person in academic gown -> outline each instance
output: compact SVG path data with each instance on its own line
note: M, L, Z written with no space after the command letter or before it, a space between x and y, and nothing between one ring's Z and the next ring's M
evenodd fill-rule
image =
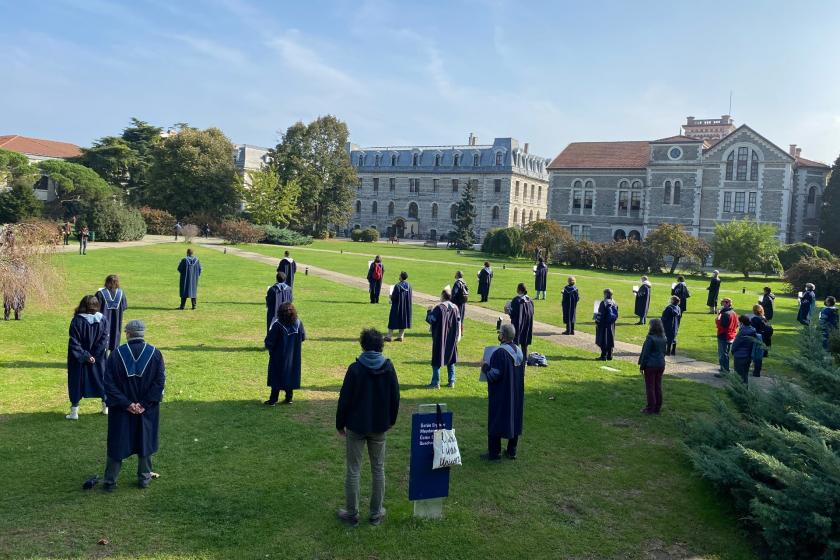
M524 402L524 382L525 364L524 351L515 344L516 332L513 324L505 324L500 327L499 340L501 344L492 354L489 363L481 365L487 380L488 398L488 452L482 455L482 460L497 461L501 459L501 438L507 439L507 447L505 455L508 459L516 459L519 436L523 430Z
M807 283L802 296L799 300L799 309L797 315L798 322L803 325L810 325L813 314L816 304L815 286L811 283Z
M397 341L402 342L404 337L404 330L411 328L412 310L412 289L410 285L407 281L408 275L403 270L400 274L400 282L393 286L393 290L390 296L391 307L390 309L388 327L388 334L384 340L390 342L393 338L393 331L398 329L398 334Z
M100 312L106 317L109 327L109 337L108 350L112 351L120 345L123 318L123 314L127 307L127 300L123 291L120 287L120 281L118 275L113 274L106 277L104 287L99 289L96 294L100 304Z
M458 308L461 321L460 325L461 333L463 333L466 304L468 300L469 292L468 287L463 278L463 274L460 270L456 272L454 283L451 290L451 300Z
M370 263L367 278L369 284L370 304L378 304L385 270L380 255L376 255L373 261Z
M543 258L539 256L535 271L535 286L536 300L545 299L545 295L547 284L547 272L548 268Z
M432 338L432 355L431 359L432 373L432 378L428 387L436 389L440 387L440 368L446 365L448 376L448 387L454 388L456 377L455 366L458 356L457 347L460 337L461 322L460 313L457 306L451 302L452 294L450 290L444 289L441 294L441 300L439 304L429 307L426 316L426 321L430 326Z
M285 274L282 272L276 272L276 284L270 287L266 294L266 322L267 328L266 332L270 331L271 325L278 313L281 305L285 303L293 303L293 293L292 289L285 281Z
M269 351L268 377L267 384L271 389L270 398L263 404L272 406L277 403L280 390L284 390L284 399L283 404L293 404L293 391L300 388L301 382L301 347L306 338L306 334L303 324L299 319L294 305L290 303L285 303L279 306L277 318L272 324L265 341L265 346Z
M576 319L576 310L579 299L579 292L576 283L575 277L570 276L562 292L561 304L563 316L563 321L566 328L562 334L567 335L575 335L574 331Z
M717 314L717 306L721 282L719 270L714 270L710 280L710 284L707 288L708 293L707 298L707 305L709 308L709 313L713 314Z
M616 322L618 318L618 305L612 298L614 293L609 289L605 289L603 293L605 298L600 302L598 311L595 316L596 330L596 344L601 350L601 354L598 360L612 360L612 354L615 343L615 336Z
M165 367L163 357L159 350L145 341L145 326L142 321L132 320L127 323L125 330L127 343L120 346L110 355L105 374L106 401L111 410L108 420L107 456L103 490L112 491L115 487L123 460L132 455L138 455L137 479L140 488L148 488L152 477L152 456L159 449L159 432L160 404L163 398L165 379Z
M191 299L192 309L196 309L197 291L199 278L202 272L202 268L199 259L193 255L192 249L187 249L186 256L179 262L178 271L180 274L180 293L181 301L179 309L184 310L187 297Z
M479 272L477 276L478 278L478 293L480 297L480 302L488 302L489 294L493 276L493 272L489 262L485 261L484 266Z
M286 276L286 283L293 288L295 274L297 266L295 261L291 258L288 250L285 250L283 259L279 262L277 270L279 272L283 272Z
M824 349L828 350L829 340L833 332L837 331L840 326L840 315L836 307L836 297L830 296L825 299L823 308L820 312L818 319L819 325L823 335L823 345Z
M639 317L639 321L637 324L642 325L646 324L646 320L649 308L651 297L651 284L646 276L641 276L641 283L635 295L635 307L634 309L635 315Z
M533 302L527 295L527 290L524 283L519 283L517 289L517 296L512 299L506 306L506 310L515 329L515 341L521 349L523 354L527 359L527 350L532 341L534 314L534 307Z
M105 392L103 383L109 328L107 320L99 311L100 307L98 299L93 294L82 298L70 323L67 360L68 382L68 390L71 406L70 413L64 417L70 420L78 420L79 404L82 398L102 398L102 414L108 414L107 406L104 400Z
M686 284L683 276L678 276L676 285L672 288L671 293L672 296L676 296L680 298L680 306L682 314L685 314L687 310L687 300L690 296L690 294Z
M772 321L774 312L774 306L775 296L772 292L771 287L764 287L762 296L759 302L763 308L765 312L765 318L768 322Z
M677 343L677 338L680 324L681 310L679 306L680 301L677 296L671 296L669 305L663 311L661 320L663 325L666 342L666 355L675 355Z

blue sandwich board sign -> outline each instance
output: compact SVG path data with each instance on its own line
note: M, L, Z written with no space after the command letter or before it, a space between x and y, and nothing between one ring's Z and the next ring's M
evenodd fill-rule
M434 456L433 443L433 434L437 426L437 412L417 412L412 415L412 426L409 483L409 500L413 501L447 497L449 493L449 482L450 468L432 469ZM443 412L442 417L443 426L448 429L452 428L453 412Z

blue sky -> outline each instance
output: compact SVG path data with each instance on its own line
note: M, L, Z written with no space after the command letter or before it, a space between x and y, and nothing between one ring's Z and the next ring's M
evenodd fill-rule
M184 121L199 127L218 126L235 142L270 146L291 123L331 112L349 124L352 141L363 145L464 143L472 131L484 142L501 135L530 142L532 151L551 158L570 141L660 138L677 133L686 116L717 117L728 111L729 91L733 91L733 114L738 124L746 123L783 147L797 142L809 158L832 162L840 151L840 2L751 1L707 2L438 0L403 2L385 0L323 1L208 0L203 2L164 0L45 0L36 4L14 0L0 0L0 66L4 75L0 89L0 134L14 133L86 144L99 137L119 133L132 115L162 126Z

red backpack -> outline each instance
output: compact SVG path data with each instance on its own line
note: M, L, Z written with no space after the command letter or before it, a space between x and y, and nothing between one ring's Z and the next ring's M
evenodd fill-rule
M382 267L381 263L374 263L373 267L372 276L374 280L381 280L383 275Z

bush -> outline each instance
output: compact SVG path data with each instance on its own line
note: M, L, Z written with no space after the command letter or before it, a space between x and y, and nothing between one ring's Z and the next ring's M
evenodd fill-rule
M654 250L637 241L624 240L617 242L605 244L602 249L600 260L601 266L609 270L641 272L660 272L661 258Z
M10 189L0 192L0 224L5 223L17 223L40 215L43 209L43 204L35 195L31 186L27 185L15 185Z
M277 245L293 246L308 245L312 243L312 237L304 235L291 229L277 227L270 225L256 226L262 231L263 235L262 243Z
M378 241L379 237L378 231L372 228L368 228L366 229L356 229L352 230L350 236L352 241L359 242L374 242Z
M146 224L140 212L135 208L124 206L112 200L103 200L94 203L87 213L86 223L97 241L132 241L142 239L146 233Z
M829 250L822 247L814 247L816 255L816 257L825 260L834 261L835 257Z
M362 230L357 228L350 231L350 238L352 241L356 242L360 241L361 235Z
M791 294L801 291L807 282L815 283L817 296L821 298L831 295L840 295L840 264L837 260L829 261L814 257L802 259L791 268L785 271L784 278L789 285Z
M556 259L573 267L586 268L595 268L601 266L605 249L605 244L598 243L586 240L578 240L578 241L564 245Z
M191 243L194 238L199 236L200 231L197 225L191 224L187 224L183 226L181 233L186 243Z
M232 220L226 220L221 223L219 230L220 234L225 242L232 244L249 243L257 243L263 239L264 231L247 221L242 219L234 219Z
M200 231L207 224L211 229L211 231L215 232L219 231L223 220L219 216L205 212L197 212L189 215L182 219L181 221L187 224L194 224L198 226Z
M139 208L139 211L144 220L147 229L147 233L154 235L168 235L173 234L175 225L177 220L168 211L153 208L147 206Z
M492 229L486 234L482 244L481 250L486 253L512 257L522 256L524 249L523 232L519 228L511 227L510 228Z
M790 268L804 258L817 256L815 247L807 243L801 242L797 243L784 245L778 253L778 257L782 266L785 270Z

